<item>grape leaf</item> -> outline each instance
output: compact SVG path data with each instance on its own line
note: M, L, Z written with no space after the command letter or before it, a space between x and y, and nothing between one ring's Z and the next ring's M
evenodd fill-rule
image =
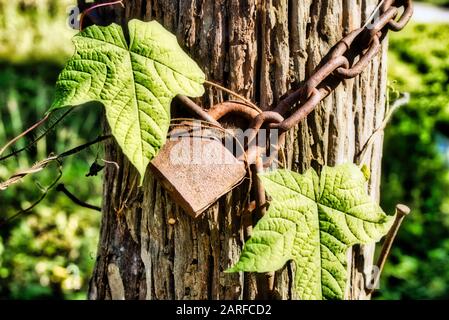
M279 270L292 259L296 263L295 286L299 299L343 299L347 280L346 253L349 247L355 244L365 244L377 241L391 228L393 217L385 214L382 210L366 193L367 179L359 168L351 163L334 167L324 167L320 177L312 168L302 175L288 170L281 170L259 175L267 191L272 198L268 212L258 223L254 229L251 237L246 243L240 258L236 265L227 272L267 272Z
M107 119L113 134L124 153L138 170L142 180L148 164L165 142L170 120L170 104L174 96L181 94L194 97L203 95L205 75L197 65L180 47L175 36L170 33L155 21L147 22L132 20L128 24L130 37L128 45L121 27L115 23L106 27L94 26L89 27L75 36L73 41L76 49L74 56L70 59L60 75L56 85L56 96L50 111L59 108L83 104L92 101L99 101L105 106Z

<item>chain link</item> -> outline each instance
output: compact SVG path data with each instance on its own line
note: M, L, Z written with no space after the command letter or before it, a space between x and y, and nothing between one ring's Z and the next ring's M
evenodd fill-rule
M373 24L356 30L348 34L335 45L312 75L303 83L299 89L291 93L284 99L271 111L267 111L259 115L253 122L253 127L259 127L264 123L269 123L271 128L275 128L281 131L287 131L306 118L309 113L313 111L320 102L325 98L344 80L353 78L361 74L379 53L382 41L390 30L399 31L405 27L413 15L413 0L385 0L379 11L380 15ZM274 117L273 112L285 116L297 103L298 105L291 116L282 121L282 117ZM396 20L401 8L405 9L400 18ZM354 60L358 61L352 64Z
M397 32L402 30L408 23L413 15L413 1L411 0L401 0L397 1L393 0L388 0L384 3L383 12L388 8L393 7L393 4L397 4L396 8L404 7L404 12L400 19L396 22L393 18L389 23L388 26L390 30Z

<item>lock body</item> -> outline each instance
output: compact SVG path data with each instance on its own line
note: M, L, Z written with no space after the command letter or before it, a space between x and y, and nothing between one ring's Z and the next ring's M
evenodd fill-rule
M171 131L168 140L156 158L150 164L150 168L173 199L177 203L192 217L197 217L224 195L231 191L246 175L246 167L244 162L237 159L222 143L219 138L213 136L210 132L206 133L202 130L192 130L188 128L179 128Z

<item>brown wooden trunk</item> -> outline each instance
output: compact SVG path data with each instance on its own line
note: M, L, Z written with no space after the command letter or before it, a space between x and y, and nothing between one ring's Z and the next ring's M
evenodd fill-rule
M196 221L182 212L170 199L148 171L143 188L136 189L136 174L115 143L106 145L106 159L117 162L120 166L119 171L112 165L107 166L104 178L103 218L97 260L90 287L89 299L228 299L255 298L258 293L253 275L227 274L222 272L237 261L243 244L240 213L245 186L224 197ZM105 17L122 22L134 17L146 20L156 19L177 35L180 43L202 67L210 80L221 83L258 103L264 110L277 101L292 86L305 79L331 47L345 34L361 25L377 1L328 0L135 0L126 2L126 9L105 10ZM354 157L383 118L385 109L386 71L386 44L381 53L361 76L342 85L303 123L289 134L285 150L289 168L301 172L308 168L354 161ZM348 255L349 267L351 274L347 292L348 299L364 299L365 278L370 277L373 257L373 246L355 247ZM372 172L369 190L372 196L378 200L383 138L379 138L370 151L370 168ZM276 273L276 292L279 299L296 299L292 290L292 265ZM206 107L223 99L223 94L208 87L203 103Z

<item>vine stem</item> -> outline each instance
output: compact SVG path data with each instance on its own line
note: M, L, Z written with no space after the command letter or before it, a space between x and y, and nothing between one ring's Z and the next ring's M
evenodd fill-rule
M262 110L256 105L248 99L237 93L231 90L226 88L223 86L218 84L211 81L205 80L205 84L215 87L232 95L238 98L244 102L249 106L254 109L260 113L262 113Z
M31 142L26 146L18 150L16 150L2 157L0 157L0 161L3 161L7 159L17 155L25 150L29 149L30 147L34 145L43 138L61 122L73 109L74 108L71 108L55 121L39 136Z
M98 8L107 6L111 6L119 4L124 8L125 6L123 2L123 0L119 0L117 1L116 1L104 3L94 5L91 7L85 10L80 16L80 18L79 27L81 32L83 29L84 17L92 11Z
M15 143L20 139L35 129L40 126L47 121L50 116L50 113L48 113L44 118L40 120L36 123L14 138L7 143L0 151L0 157L4 152L5 150Z
M49 164L55 161L59 161L67 157L80 152L95 144L111 138L110 134L105 136L101 136L96 139L95 140L82 145L65 152L57 156L51 156L43 160L38 162L30 168L25 170L21 170L12 176L7 180L3 182L0 182L0 191L5 190L10 186L19 182L25 177L30 174L34 174L39 172L43 170Z
M105 164L112 165L117 169L115 170L119 170L120 168L119 164L117 162L104 159L101 159Z
M360 165L367 161L367 152L374 142L378 135L384 131L395 111L410 101L410 93L404 93L402 98L398 99L394 103L388 111L381 125L374 131L365 144L360 152L355 156L360 160L354 161Z
M58 175L51 185L47 187L38 199L31 205L25 209L19 211L10 217L1 221L0 222L0 228L8 224L12 221L16 219L20 216L24 214L29 212L39 204L46 198L48 194L56 185L60 180L61 179L63 174L61 166L61 164L58 160L59 167L58 165Z
M63 193L74 203L82 207L90 209L101 212L101 208L97 206L89 204L80 200L67 189L64 184L61 183L56 187L56 191L62 192Z

